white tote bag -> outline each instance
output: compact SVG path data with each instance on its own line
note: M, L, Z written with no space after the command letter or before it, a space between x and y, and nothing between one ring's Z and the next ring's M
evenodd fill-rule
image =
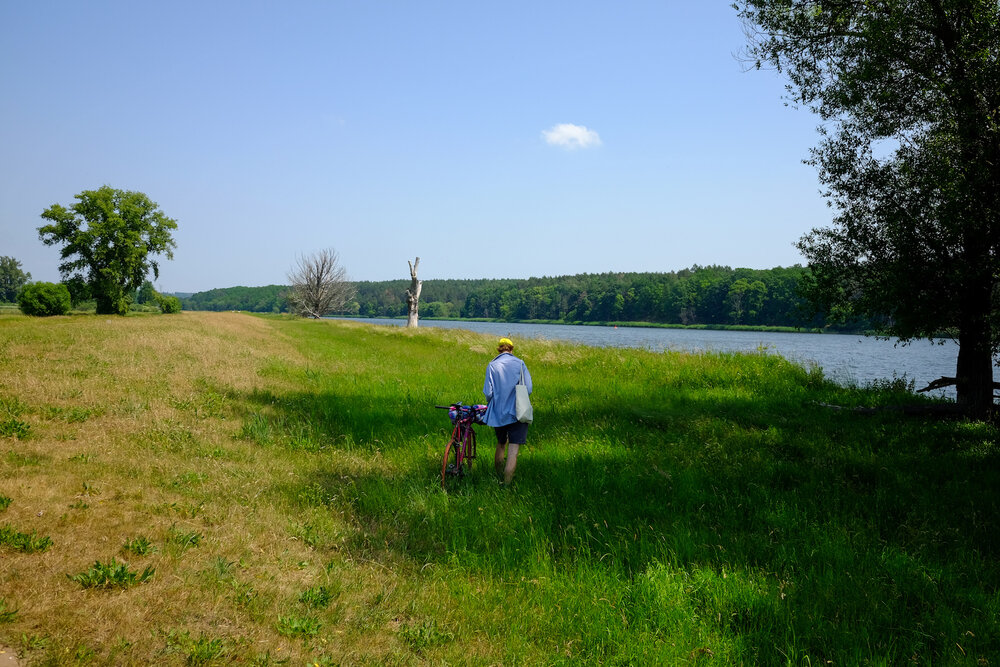
M519 422L528 424L532 423L533 417L533 411L529 396L528 390L524 382L523 367L519 383L515 387L515 416Z

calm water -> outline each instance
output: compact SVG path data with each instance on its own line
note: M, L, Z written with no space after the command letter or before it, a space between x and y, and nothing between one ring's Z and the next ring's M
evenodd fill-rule
M669 349L687 351L755 351L762 348L807 366L820 366L827 377L843 384L863 384L872 380L904 376L915 381L916 388L921 388L930 381L943 376L954 376L958 347L952 340L937 344L921 340L907 346L897 345L893 342L855 335L750 332L738 331L586 326L421 320L420 327L458 328L514 338L537 338L572 341L593 346L635 347L658 351ZM405 326L405 319L360 319L355 320L380 325ZM954 397L953 390L947 389L928 393Z

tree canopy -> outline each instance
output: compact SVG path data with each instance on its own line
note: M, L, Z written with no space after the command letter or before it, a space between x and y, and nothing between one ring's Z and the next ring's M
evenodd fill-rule
M18 292L31 278L31 274L23 271L21 268L21 262L12 257L6 256L0 256L0 302L7 302L12 303L16 300Z
M749 40L748 57L756 67L769 63L787 76L790 101L815 111L824 122L812 158L834 211L832 227L814 229L798 243L812 270L807 295L822 309L865 315L878 324L881 332L907 340L951 334L960 344L955 382L959 401L981 416L993 407L993 359L1000 348L997 284L1000 267L1000 10L997 0L826 0L750 0L734 5L744 21Z
M77 202L68 208L56 203L44 211L40 217L51 222L38 228L39 236L45 245L62 245L60 271L64 281L81 280L86 283L96 303L98 314L125 314L134 295L152 270L154 277L159 277L159 265L155 257L162 254L171 260L176 244L170 232L177 227L176 221L168 217L145 194L103 186L96 190L86 190L75 196Z

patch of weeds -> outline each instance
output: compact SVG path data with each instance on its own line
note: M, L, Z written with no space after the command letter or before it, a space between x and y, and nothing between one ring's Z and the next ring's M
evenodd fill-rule
M329 606L333 598L332 592L326 586L317 586L306 590L300 594L298 601L316 609L323 609Z
M402 625L398 631L401 638L410 645L413 650L419 652L430 647L443 644L453 640L455 635L450 632L440 630L435 620L431 619L423 622L419 625Z
M204 503L185 505L174 502L167 506L167 511L174 513L181 518L188 519L192 519L197 517L202 514L205 506Z
M237 562L227 560L221 556L217 556L210 561L209 568L205 571L220 581L226 581L231 579L233 575L233 569Z
M43 414L47 419L63 421L67 423L81 423L87 421L90 417L103 415L103 410L99 408L88 408L78 407L66 408L54 406L49 406L44 410Z
M68 460L75 463L87 463L91 462L94 458L92 454L88 453L81 453L70 457Z
M311 667L334 667L341 664L338 660L326 655L322 655L306 663Z
M0 398L0 416L13 417L19 417L27 411L27 406L16 397L12 397L10 398Z
M231 583L233 590L233 601L236 606L246 610L252 610L256 608L260 597L258 593L251 584L234 580Z
M9 526L0 526L0 546L5 546L24 553L45 552L53 543L51 538L47 536L39 537L35 531L29 534L20 532Z
M291 532L293 536L300 539L307 545L315 549L320 547L328 542L320 529L310 523L300 524L296 523L291 525Z
M89 504L81 500L77 500L69 506L72 509L76 509L81 510L90 508Z
M131 553L138 556L144 556L152 554L157 550L155 546L146 536L137 536L126 541L122 546L122 550L127 553Z
M323 626L317 618L309 616L279 616L276 626L277 631L284 636L295 637L300 637L315 636Z
M147 567L140 573L129 568L127 564L113 559L106 564L96 560L92 567L87 571L74 575L67 574L68 578L86 588L100 588L104 589L119 588L125 589L135 585L141 584L151 579L156 570L151 567Z
M167 542L178 557L192 547L196 547L202 542L203 534L197 531L184 532L177 530L176 526L171 526L168 535Z
M202 449L197 452L197 456L201 458L207 458L216 460L225 459L231 459L232 457L231 453L221 447L217 446L211 449Z
M34 634L30 636L22 632L21 639L21 646L24 651L33 651L46 648L49 643L49 638L45 636Z
M11 418L4 420L0 420L0 437L9 437L21 440L28 437L30 430L30 425L23 421L16 418Z
M197 637L192 637L189 631L178 632L170 631L167 635L167 645L168 651L181 652L186 655L185 661L187 665L197 666L210 664L215 661L226 658L231 652L231 646L227 640L220 638L210 638L202 633Z
M271 653L270 649L263 654L259 654L252 658L250 664L256 667L269 667L273 665L286 665L290 663L290 658L275 658ZM311 667L314 663L306 663ZM327 667L324 663L322 667ZM336 665L341 663L332 663ZM322 663L315 663L318 665Z
M0 495L0 511L4 511L9 508L12 502L12 498L4 495Z
M171 482L174 487L187 487L196 486L202 484L207 480L208 476L203 473L188 472L180 475Z
M67 646L57 640L46 647L45 654L39 658L39 664L50 665L58 665L62 667L93 665L98 655L95 650L83 643Z
M304 487L298 492L297 497L300 504L307 507L317 507L330 505L335 499L321 484L315 482Z
M224 410L225 398L223 395L211 390L204 390L200 394L194 395L186 399L174 399L171 403L173 407L179 410L192 412L198 419L204 419L213 417L220 418L225 416Z
M91 496L100 495L101 491L87 482L83 482L81 495L89 497Z
M241 430L237 437L241 439L248 440L261 445L268 445L272 443L274 439L273 427L267 417L259 414L254 414L243 425Z
M9 623L14 621L18 613L18 609L8 609L6 599L0 597L0 623Z
M145 430L142 434L147 442L155 449L162 449L168 452L175 453L184 451L196 444L196 440L191 431L181 425L168 421Z
M132 401L122 400L114 411L115 415L126 417L137 417L148 411L150 408L149 404L145 402L141 403Z
M15 466L36 466L41 465L47 461L47 458L37 454L30 454L18 452L12 450L7 452L5 457L8 462Z

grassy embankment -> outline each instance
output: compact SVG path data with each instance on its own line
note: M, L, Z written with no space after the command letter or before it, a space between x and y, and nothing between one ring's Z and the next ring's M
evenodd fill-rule
M494 340L459 330L399 328L206 312L170 316L29 318L0 316L0 642L18 649L31 664L377 664L462 663L805 664L995 663L1000 651L1000 577L997 431L988 425L849 413L815 406L815 401L865 406L919 400L887 391L843 389L771 355L653 353L520 340L518 348L534 375L536 419L512 489L499 488L490 473L488 444L473 476L445 495L437 482L447 417L431 406L457 400L476 402Z

